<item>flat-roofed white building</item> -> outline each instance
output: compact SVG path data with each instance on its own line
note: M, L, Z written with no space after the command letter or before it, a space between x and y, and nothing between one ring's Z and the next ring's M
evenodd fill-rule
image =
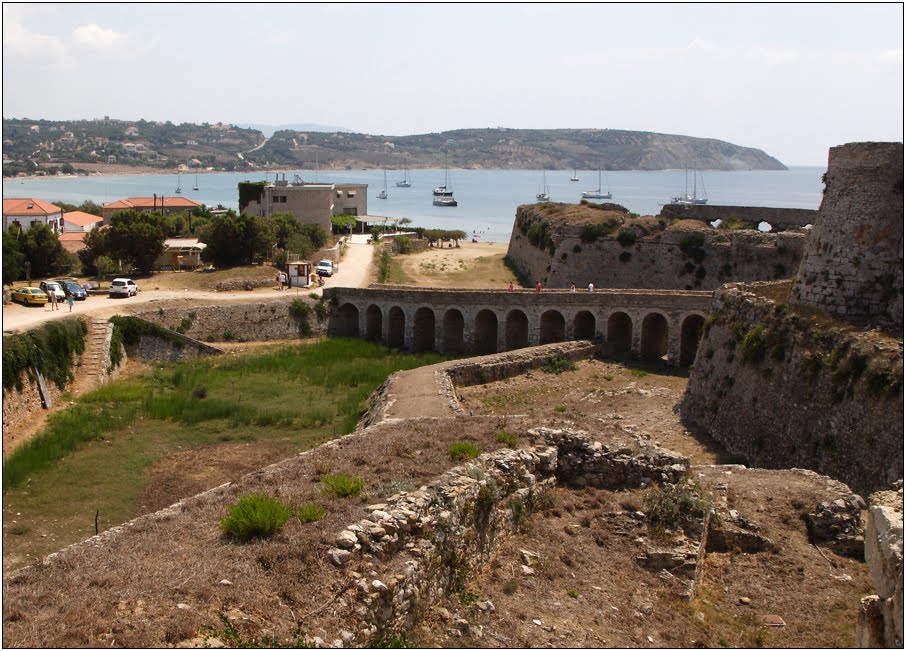
M259 216L269 216L280 213L289 213L302 223L320 225L327 233L331 233L331 217L339 215L350 215L355 216L367 214L367 184L333 183L313 183L305 182L297 176L292 183L287 182L285 178L271 183L258 185L259 190L255 198L253 191L244 205L240 195L240 213ZM245 187L253 188L254 184L249 184Z

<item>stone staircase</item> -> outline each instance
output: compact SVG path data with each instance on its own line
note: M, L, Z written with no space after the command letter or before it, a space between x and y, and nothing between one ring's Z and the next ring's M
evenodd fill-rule
M83 353L77 379L78 393L90 390L100 385L106 380L110 373L109 364L109 352L113 326L107 319L91 319L88 325L88 330L85 341L85 349Z

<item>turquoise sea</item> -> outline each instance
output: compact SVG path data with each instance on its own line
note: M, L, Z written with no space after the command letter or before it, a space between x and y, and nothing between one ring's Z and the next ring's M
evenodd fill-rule
M394 183L403 178L402 170L387 171L388 200L377 199L377 195L383 188L383 172L378 169L364 170L325 171L301 170L285 172L289 182L296 173L307 182L368 183L368 211L371 216L409 217L415 226L455 229L478 234L482 241L508 241L517 205L533 203L542 185L542 172L538 170L450 170L449 175L458 207L436 207L432 205L432 189L444 182L444 170L410 170L411 188L397 188ZM195 174L170 174L12 179L3 181L3 197L31 197L77 204L87 200L104 203L132 196L173 195L179 185L183 195L211 206L221 204L228 208L238 209L238 183L242 181L274 181L275 172L205 173L197 175L198 191L193 190ZM822 198L824 167L793 167L786 171L707 171L703 173L704 192L700 183L697 189L700 196L704 193L712 205L760 206L817 209ZM601 184L614 195L609 201L623 205L631 211L645 215L658 213L662 204L686 190L686 173L682 170L664 171L609 171ZM546 177L551 201L577 203L582 191L597 188L598 171L578 170L579 182L570 182L573 170L547 170ZM692 189L692 173L688 175L689 193Z

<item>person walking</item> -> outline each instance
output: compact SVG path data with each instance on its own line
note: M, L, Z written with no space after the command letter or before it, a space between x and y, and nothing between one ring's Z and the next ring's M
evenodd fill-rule
M508 290L509 292L513 292L514 290L514 285L512 281L509 282Z
M69 307L69 312L72 312L72 310L74 302L73 296L71 293L66 295L66 301Z
M588 291L591 292L594 290L594 284L591 282L589 282L588 287Z
M51 289L48 293L50 298L51 307L51 311L58 310L57 298L55 290Z
M570 289L571 293L575 293L576 291L576 287L575 283L571 283L571 287Z
M539 279L539 281L537 281L535 289L536 293L540 293L542 290L542 284Z

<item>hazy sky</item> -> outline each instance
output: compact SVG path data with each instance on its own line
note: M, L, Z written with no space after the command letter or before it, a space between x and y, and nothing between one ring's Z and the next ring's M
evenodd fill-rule
M68 120L103 117L184 122L319 123L375 134L402 135L466 128L612 128L711 137L764 150L787 164L826 164L828 147L854 141L903 139L903 8L901 4L199 4L3 4L3 116Z

